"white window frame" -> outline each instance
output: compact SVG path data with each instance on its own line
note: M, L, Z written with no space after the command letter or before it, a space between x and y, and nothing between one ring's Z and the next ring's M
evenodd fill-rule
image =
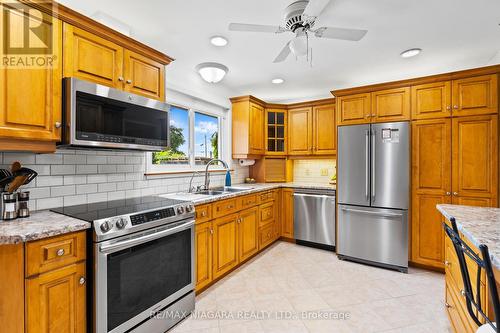
M195 107L188 107L173 103L169 103L171 106L187 110L188 112L189 139L188 158L189 163L184 165L168 165L170 164L157 165L152 163L152 152L146 152L146 174L159 173L180 173L200 171L205 170L206 166L204 165L195 165L195 141L194 118L196 112L206 115L216 117L218 118L218 128L219 132L218 136L219 154L219 158L227 162L230 167L229 151L226 138L229 136L229 130L227 118L228 111L217 112L205 110ZM209 170L224 170L224 168L218 165L212 165Z

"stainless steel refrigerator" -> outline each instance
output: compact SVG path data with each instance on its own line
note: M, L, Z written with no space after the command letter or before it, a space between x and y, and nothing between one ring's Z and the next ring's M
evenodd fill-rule
M342 126L338 127L337 186L338 214L338 236L337 253L340 258L391 268L406 272L408 268L408 224L410 153L410 127L408 122L385 123Z

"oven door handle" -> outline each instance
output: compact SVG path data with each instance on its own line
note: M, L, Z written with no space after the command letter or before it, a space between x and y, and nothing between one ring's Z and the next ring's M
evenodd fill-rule
M111 253L134 246L138 245L170 235L190 228L194 226L196 220L190 220L190 221L174 227L169 228L156 232L141 236L138 236L134 238L121 241L112 244L106 245L100 245L100 253Z

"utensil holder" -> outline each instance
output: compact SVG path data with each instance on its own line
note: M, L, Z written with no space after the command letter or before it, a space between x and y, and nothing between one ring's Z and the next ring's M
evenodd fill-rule
M2 192L1 194L0 192L0 219L5 220L12 220L17 218L17 193Z

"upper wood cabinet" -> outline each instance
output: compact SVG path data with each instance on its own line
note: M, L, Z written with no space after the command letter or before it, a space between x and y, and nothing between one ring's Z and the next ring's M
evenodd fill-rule
M411 87L412 115L412 119L423 119L447 117L451 116L451 81L443 81L445 82L440 82L417 85Z
M301 107L303 108L289 109L288 112L288 155L306 155L312 153L313 122L313 112L312 107Z
M370 122L371 118L371 97L370 93L362 93L353 95L338 97L336 102L337 110L337 125L349 125L366 123Z
M233 158L246 158L259 157L265 154L265 137L264 133L265 123L265 110L262 102L251 96L231 98L232 106L232 152Z
M453 119L452 128L453 133L452 150L452 191L454 197L483 198L488 198L496 207L498 194L498 117L492 115L488 116L482 116L460 117Z
M287 126L287 113L286 109L282 109L266 108L266 131L265 135L266 137L265 141L266 145L266 155L273 155L282 156L286 155L287 145L287 136L286 132Z
M62 51L61 47L62 35L62 23L59 19L47 20L43 18L41 23L38 18L27 16L28 22L37 28L42 33L49 36L52 29L52 66L40 68L14 67L0 67L0 144L3 150L29 150L39 152L49 152L55 150L55 141L60 140L61 131L59 127L61 122L62 74ZM24 18L22 12L18 8L11 8L11 26L16 20L21 22ZM11 39L22 40L23 29L10 29ZM3 5L9 7L9 3Z
M452 81L452 90L453 116L462 116L486 114L498 113L498 91L497 74L480 76L479 76L456 80Z
M410 87L404 87L402 88L390 89L378 91L371 93L371 122L388 122L410 120Z
M113 42L66 23L64 23L64 77L74 77L119 89L155 99L164 100L164 65L137 53L129 50Z
M158 62L150 59L137 53L128 50L124 50L124 68L125 90L133 93L142 95L153 99L164 100L165 98L164 76L165 66Z
M302 107L288 110L288 155L332 155L336 154L336 132L335 109L335 104L327 104L309 107Z

